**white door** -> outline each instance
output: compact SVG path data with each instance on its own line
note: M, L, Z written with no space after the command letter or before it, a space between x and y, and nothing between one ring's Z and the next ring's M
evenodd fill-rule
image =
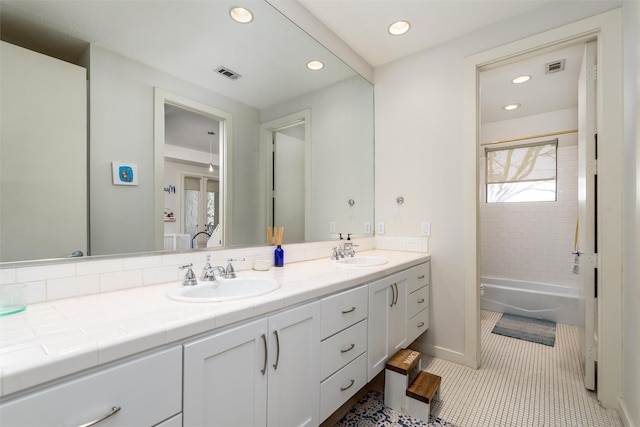
M310 427L319 425L320 395L320 320L321 306L320 301L289 310L269 318L269 333L270 341L269 352L268 411L268 426L273 427Z
M273 223L273 227L285 226L287 241L292 242L303 242L305 237L305 125L303 124L277 131L273 133Z
M597 173L596 102L596 41L586 43L582 67L579 78L579 125L578 160L579 164L578 177L578 218L576 247L574 249L577 262L577 269L580 300L580 350L586 389L596 389L597 323L597 259L596 220Z
M265 427L267 420L267 319L263 319L247 324L184 346L183 413L184 426L257 427Z

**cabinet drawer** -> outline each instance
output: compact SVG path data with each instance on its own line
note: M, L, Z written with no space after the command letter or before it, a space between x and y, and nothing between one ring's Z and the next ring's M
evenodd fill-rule
M408 317L411 318L424 309L429 306L429 286L425 286L408 295Z
M322 299L321 334L321 339L324 339L366 318L368 309L368 288L366 285Z
M411 293L424 286L430 283L430 262L427 262L414 267L408 270L409 278L409 283L408 292Z
M363 320L355 325L325 340L321 344L321 378L323 379L332 374L367 350L367 321Z
M429 326L429 311L428 307L427 307L409 320L408 329L408 343L413 342L416 338L427 330Z
M175 347L68 381L5 403L0 405L0 418L5 426L78 426L99 419L111 412L113 407L121 407L120 411L102 422L99 426L149 426L157 424L181 412L182 398L182 347Z
M320 421L322 422L348 400L366 384L366 373L367 369L366 362L366 353L364 353L342 369L321 383Z

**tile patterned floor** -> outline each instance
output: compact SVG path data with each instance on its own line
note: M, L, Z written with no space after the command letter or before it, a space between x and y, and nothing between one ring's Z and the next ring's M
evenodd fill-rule
M614 427L623 426L616 411L601 409L594 393L586 390L583 386L578 351L578 327L558 324L555 347L551 347L492 334L491 330L500 317L500 313L482 311L481 320L482 367L476 370L432 357L425 357L422 362L422 369L442 376L441 401L434 403L431 413L459 427L499 427L503 426L546 427Z

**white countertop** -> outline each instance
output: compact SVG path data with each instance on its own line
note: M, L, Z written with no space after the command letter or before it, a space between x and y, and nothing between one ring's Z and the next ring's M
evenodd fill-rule
M325 259L286 264L281 268L272 267L269 271L239 271L238 276L263 276L275 278L281 285L277 290L261 296L234 301L206 303L178 302L167 297L168 290L181 284L171 283L51 301L28 306L24 312L0 318L0 396L5 396L94 367L171 343L179 343L193 336L320 297L380 278L428 260L430 256L423 253L374 250L358 254L385 257L389 263L380 266L360 267L348 267L338 266Z

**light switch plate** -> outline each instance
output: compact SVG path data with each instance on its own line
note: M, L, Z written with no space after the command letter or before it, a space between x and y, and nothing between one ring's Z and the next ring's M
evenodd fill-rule
M430 236L431 234L431 229L430 222L426 221L428 222L422 222L421 227L421 235L424 236Z
M385 226L384 222L379 222L377 225L377 234L384 234L385 232Z
M371 234L371 223L369 222L365 222L364 225L364 234L369 235L367 234Z
M329 224L329 232L331 233L335 233L336 231L336 223L335 221L331 221Z

